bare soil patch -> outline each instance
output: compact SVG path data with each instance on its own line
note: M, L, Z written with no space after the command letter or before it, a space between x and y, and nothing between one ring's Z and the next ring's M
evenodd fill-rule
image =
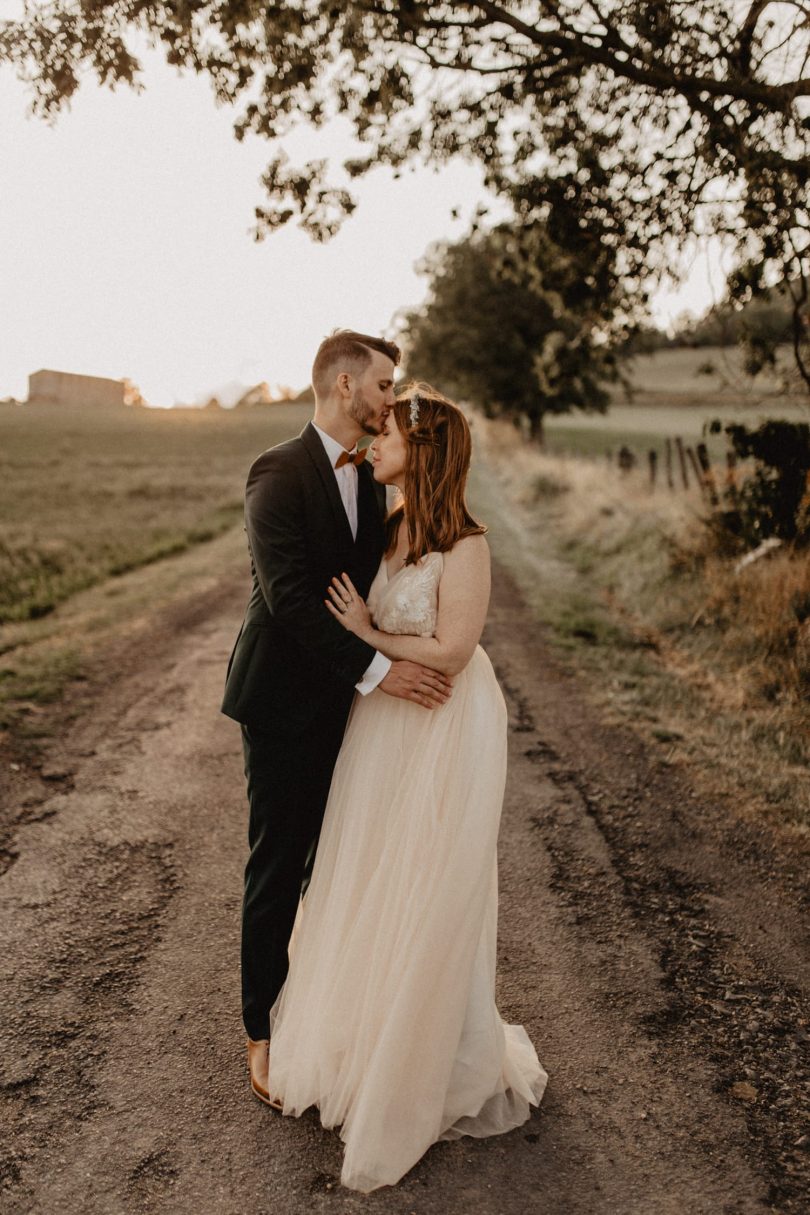
M224 666L244 603L244 557L234 558L213 589L158 611L151 631L121 642L59 708L67 725L46 744L34 768L4 769L6 805L18 820L10 829L7 871L0 881L3 980L7 998L0 1076L3 1206L10 1213L283 1212L340 1211L517 1213L540 1208L551 1215L799 1212L808 1178L801 1063L807 1032L804 860L769 828L740 821L732 806L707 801L635 735L601 721L578 680L560 666L509 577L499 569L486 641L511 705L510 776L501 837L500 1006L506 1018L525 1023L552 1078L543 1105L527 1125L506 1137L437 1145L398 1187L364 1198L339 1188L340 1140L321 1129L313 1112L299 1120L279 1119L248 1095L238 1005L238 914L246 821L238 731L217 712Z

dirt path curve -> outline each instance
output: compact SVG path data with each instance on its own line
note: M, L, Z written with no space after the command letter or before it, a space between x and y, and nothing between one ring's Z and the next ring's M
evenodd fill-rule
M242 1215L354 1212L585 1215L704 1215L799 1211L804 1162L799 1119L799 1060L805 1040L798 991L801 916L797 873L763 832L740 824L720 808L701 805L679 776L631 736L600 725L574 680L556 666L508 577L498 573L486 643L508 695L512 719L510 778L501 841L500 1004L505 1017L525 1024L551 1077L542 1108L525 1127L498 1139L438 1144L397 1188L362 1197L339 1188L340 1143L310 1116L281 1120L249 1097L237 993L238 916L246 821L238 730L217 712L226 658L244 606L244 575L223 569L222 590L202 604L165 614L151 641L120 653L106 687L98 688L28 791L12 863L0 881L0 946L4 1015L0 1071L3 1208L7 1215L131 1215L142 1211Z

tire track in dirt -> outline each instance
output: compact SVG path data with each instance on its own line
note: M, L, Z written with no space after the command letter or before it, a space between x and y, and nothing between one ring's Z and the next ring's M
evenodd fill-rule
M595 941L621 949L627 933L621 922L627 913L648 942L659 965L662 1005L637 1012L639 1024L670 1065L688 1066L696 1057L704 1065L704 1080L746 1124L749 1140L743 1152L768 1180L767 1202L777 1211L802 1211L810 1185L810 1092L808 1088L807 911L806 851L794 851L767 826L736 817L733 807L705 802L688 784L688 774L661 761L627 730L604 726L595 719L574 679L564 673L543 645L527 645L518 614L508 627L509 606L502 621L506 632L521 642L498 649L499 675L517 706L520 729L535 736L523 753L560 794L546 815L532 818L551 859L550 885L570 910L586 949ZM583 822L590 821L600 847L583 849ZM612 996L634 1016L624 988ZM513 605L516 597L507 593L502 602Z
M368 1212L509 1215L540 1209L547 1215L743 1215L770 1210L793 1215L799 1177L779 1161L793 1111L786 1109L775 1140L762 1132L773 1100L759 1071L749 1082L761 1093L751 1106L729 1095L731 1032L706 980L752 984L758 1000L722 1000L725 1010L766 1011L764 979L786 1000L790 993L779 963L799 947L799 919L783 910L760 933L735 887L744 877L750 898L796 899L796 874L762 835L745 852L735 819L656 782L660 764L633 737L602 726L574 680L556 667L512 583L499 571L485 643L506 687L510 713L510 776L502 829L499 1003L506 1019L524 1022L551 1077L545 1099L528 1125L504 1137L437 1144L398 1187L364 1197L339 1188L340 1142L309 1113L298 1120L277 1118L248 1095L238 1005L238 917L247 824L238 730L218 713L224 666L244 605L244 571L227 570L217 594L157 618L153 637L120 649L103 677L80 689L80 716L43 759L43 771L68 773L70 779L42 783L36 820L16 824L16 862L0 880L3 979L13 1013L4 1026L0 1103L6 1158L3 1204L9 1215L131 1215L142 1211L236 1213ZM767 1058L781 1094L799 1080L779 1051ZM782 1025L792 1006L779 1004L769 1025Z

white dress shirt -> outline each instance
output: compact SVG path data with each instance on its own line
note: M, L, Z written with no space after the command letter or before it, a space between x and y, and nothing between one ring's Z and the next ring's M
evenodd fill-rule
M334 439L313 422L313 426L321 440L332 467L353 537L356 539L358 521L357 510L358 468L350 461L339 468L335 467L338 458L345 449ZM390 670L391 661L377 650L375 655L360 681L355 685L358 692L365 695L376 687ZM349 454L353 454L357 450L355 446Z

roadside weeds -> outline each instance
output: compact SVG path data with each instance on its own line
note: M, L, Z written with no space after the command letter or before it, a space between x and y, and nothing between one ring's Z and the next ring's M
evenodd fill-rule
M792 626L810 628L789 614L810 590L810 569L785 554L754 566L735 578L728 563L701 556L702 505L698 494L651 492L641 476L621 477L615 468L599 462L548 456L527 446L506 424L487 422L476 415L473 422L478 463L474 466L470 493L476 510L490 527L494 551L515 579L537 619L547 626L551 643L585 676L591 697L609 721L629 724L658 749L664 763L688 766L691 777L709 794L733 798L742 815L762 816L788 832L804 836L810 829L810 721L799 675L795 677L776 640ZM810 651L810 635L801 634L797 643Z

